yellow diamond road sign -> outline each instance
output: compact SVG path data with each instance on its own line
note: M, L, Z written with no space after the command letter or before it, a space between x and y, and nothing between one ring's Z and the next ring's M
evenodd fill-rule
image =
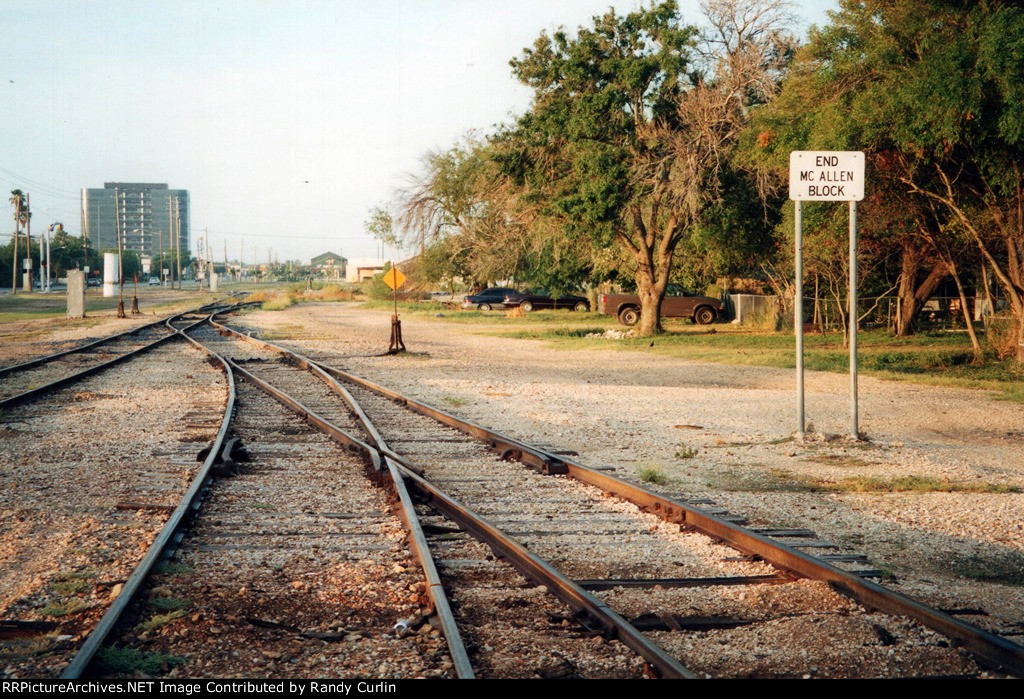
M406 279L405 275L401 271L394 267L392 267L384 276L384 280L388 287L396 290L403 285Z

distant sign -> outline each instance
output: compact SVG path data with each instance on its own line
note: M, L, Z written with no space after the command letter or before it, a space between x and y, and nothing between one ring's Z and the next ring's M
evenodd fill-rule
M860 201L864 198L865 184L865 160L863 152L855 151L793 151L790 156L789 198L793 200L810 201Z
M392 267L384 276L384 281L388 286L394 290L396 290L402 286L406 279L405 275L395 267Z

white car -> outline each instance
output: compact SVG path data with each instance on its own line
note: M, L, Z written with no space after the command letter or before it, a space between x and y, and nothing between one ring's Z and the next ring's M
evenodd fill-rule
M160 285L160 281L158 277L152 276L151 276L148 281L148 285L151 286L158 286Z

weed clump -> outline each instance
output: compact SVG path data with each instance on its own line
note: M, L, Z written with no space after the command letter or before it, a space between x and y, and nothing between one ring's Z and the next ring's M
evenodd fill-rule
M675 458L682 460L694 458L699 453L698 449L689 446L685 444L679 444L675 453Z
M137 649L112 646L101 648L97 655L98 668L102 674L118 674L133 675L137 672L152 676L165 672L184 663L186 659L168 654L154 653L148 653Z
M655 466L644 466L637 469L637 478L643 482L659 485L666 485L669 480L668 476L659 468Z

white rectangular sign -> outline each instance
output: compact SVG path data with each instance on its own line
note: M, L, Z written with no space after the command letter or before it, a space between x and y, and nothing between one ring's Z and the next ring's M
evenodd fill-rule
M789 195L790 200L813 201L859 201L863 199L865 188L865 158L863 152L855 151L793 151L790 156Z

